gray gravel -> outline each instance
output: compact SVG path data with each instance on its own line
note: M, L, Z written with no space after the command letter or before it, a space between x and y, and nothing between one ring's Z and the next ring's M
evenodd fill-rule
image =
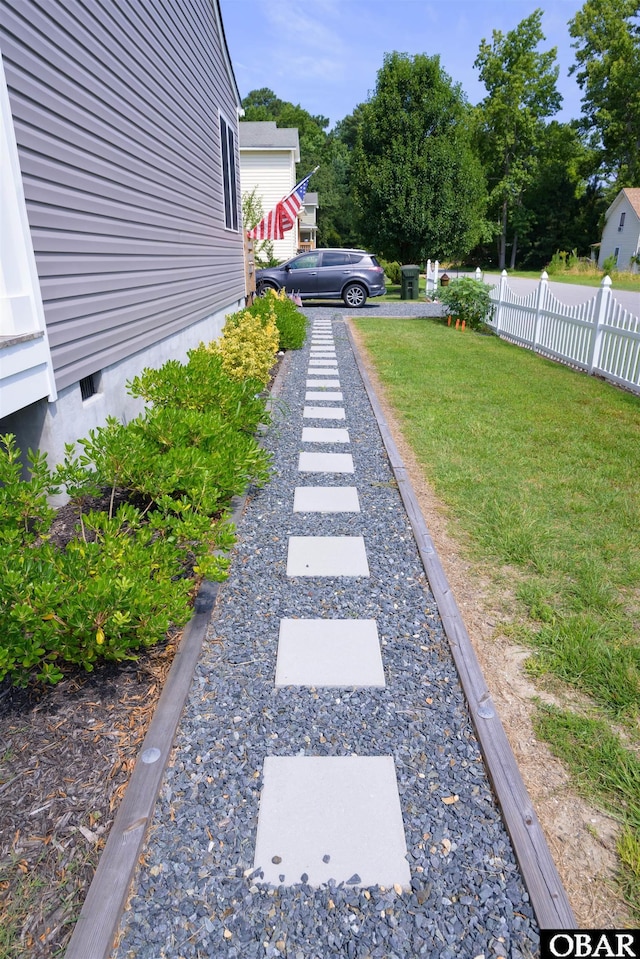
M117 959L194 957L324 959L329 956L369 959L531 957L538 953L538 930L507 834L496 807L442 626L353 356L339 308L306 307L309 319L333 317L340 376L356 474L342 480L359 488L361 514L292 514L293 487L318 484L322 477L297 474L309 346L293 355L266 444L274 455L274 476L268 488L252 491L242 520L229 579L222 589L179 731L172 763L166 772L144 857L122 924ZM317 890L305 884L267 888L252 869L263 761L266 755L394 755L412 878L412 893L331 883ZM381 640L387 687L380 689L274 689L274 675L280 618L293 616L376 618ZM364 535L371 574L370 579L286 579L287 540L289 535ZM373 305L358 315L433 315L440 307L418 303ZM441 800L455 794L460 800L447 805Z

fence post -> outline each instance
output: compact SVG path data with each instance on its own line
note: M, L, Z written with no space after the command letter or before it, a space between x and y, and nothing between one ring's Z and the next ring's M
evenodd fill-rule
M590 347L588 365L590 374L599 368L601 355L603 330L610 307L611 303L611 292L612 282L609 276L605 275L601 283L598 295L598 300L596 304Z
M548 287L548 273L543 269L539 283L537 296L532 348L536 350L539 338L539 329L542 311L546 296L546 292Z
M481 282L482 280L482 272L480 268L481 267L477 267L475 273L475 277L476 281Z
M504 294L508 275L506 269L503 269L500 278L498 290L498 300L495 317L495 326L496 332L500 332L500 324L503 300L504 300Z
M431 263L430 257L427 261L426 272L425 292L427 296L428 295L430 288Z
M437 291L438 286L439 272L439 262L436 258L434 266L434 291Z

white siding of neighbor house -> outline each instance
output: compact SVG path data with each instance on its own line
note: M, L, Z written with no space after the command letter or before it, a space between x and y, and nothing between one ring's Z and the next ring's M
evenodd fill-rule
M603 230L598 263L601 268L606 259L614 253L615 249L619 247L618 264L618 270L630 270L630 258L640 250L640 219L627 196L622 191L608 210L606 222ZM622 212L626 214L622 230L618 229Z
M262 149L242 148L240 152L240 170L241 188L243 195L256 189L256 195L260 197L265 215L292 190L296 183L296 164L293 150ZM274 256L282 261L296 254L298 247L298 230L295 226L291 231L286 232L283 241L273 241Z

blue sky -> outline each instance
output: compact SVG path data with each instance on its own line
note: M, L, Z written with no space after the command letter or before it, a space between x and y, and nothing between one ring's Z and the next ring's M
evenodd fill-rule
M567 75L574 58L567 23L583 5L583 0L486 0L446 0L436 3L423 0L227 0L220 0L226 37L242 98L255 88L268 87L281 99L299 104L311 114L329 117L330 127L353 111L373 91L385 52L439 54L443 68L462 87L471 103L478 103L486 93L473 66L481 39L491 39L493 29L506 33L539 7L544 10L542 25L546 40L541 49L557 46L560 71L558 86L565 100L557 119L564 121L579 117L581 93L573 77Z

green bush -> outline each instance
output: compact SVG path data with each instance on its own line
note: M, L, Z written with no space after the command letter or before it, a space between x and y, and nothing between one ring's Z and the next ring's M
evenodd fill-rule
M473 330L484 330L493 315L493 305L489 294L492 288L479 281L469 277L461 277L451 281L449 285L440 289L438 297L448 310L453 319L462 321Z
M385 275L391 284L400 285L402 277L401 268L401 263L394 261L390 262L381 260L380 263L384 270Z
M602 273L606 275L610 275L617 271L617 260L616 255L612 254L604 260L602 267Z
M307 322L304 316L283 290L277 292L269 288L262 297L257 297L249 309L250 313L261 318L265 323L270 315L274 315L279 335L279 346L281 350L300 349L304 344L306 338Z
M51 472L43 454L28 452L29 478L22 476L21 454L11 433L0 438L0 621L0 678L24 685L34 676L41 682L57 683L71 664L91 671L98 662L135 659L140 649L163 640L170 626L180 627L187 621L195 578L224 579L234 534L227 520L231 498L249 485L268 481L270 460L255 438L257 425L268 422L262 379L229 377L217 350L203 345L190 352L187 364L170 361L158 370L146 369L128 385L130 393L147 401L146 411L125 425L112 418L79 442L81 454L69 443L62 463ZM69 542L56 543L51 536L55 512L47 502L64 487L79 519Z

